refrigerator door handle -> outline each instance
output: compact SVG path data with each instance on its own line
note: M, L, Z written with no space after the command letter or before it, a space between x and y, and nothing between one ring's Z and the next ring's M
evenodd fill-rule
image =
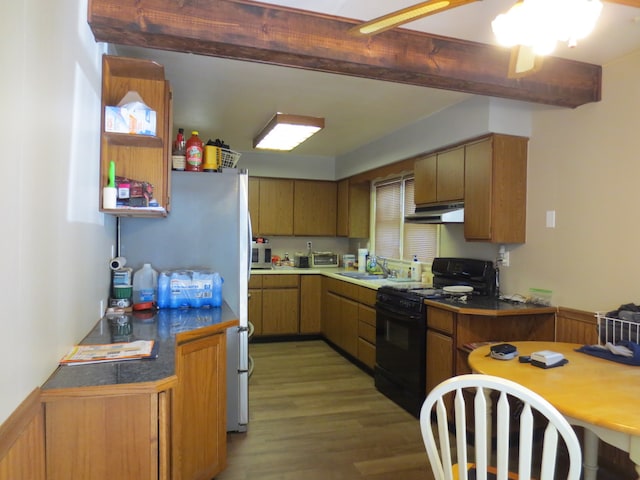
M247 280L249 280L251 276L251 270L252 248L252 230L251 215L249 210L247 208L248 235L248 249L247 276Z

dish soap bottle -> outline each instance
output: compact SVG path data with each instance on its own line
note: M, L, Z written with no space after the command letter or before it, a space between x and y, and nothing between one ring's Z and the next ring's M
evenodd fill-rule
M421 281L421 266L418 260L417 255L413 255L413 260L410 267L411 279L414 281Z

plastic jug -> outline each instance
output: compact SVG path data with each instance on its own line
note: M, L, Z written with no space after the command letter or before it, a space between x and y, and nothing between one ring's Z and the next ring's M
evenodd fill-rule
M158 274L149 263L145 263L142 268L136 271L133 278L133 303L156 302L157 296Z

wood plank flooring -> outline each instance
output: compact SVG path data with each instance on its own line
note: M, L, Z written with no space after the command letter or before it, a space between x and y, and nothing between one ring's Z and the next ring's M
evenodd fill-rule
M291 480L295 479L316 480L368 479L373 480L399 479L406 480L433 480L420 434L418 420L386 398L375 389L372 378L338 354L323 341L250 344L250 353L256 363L250 382L250 423L247 433L228 433L228 467L216 480Z

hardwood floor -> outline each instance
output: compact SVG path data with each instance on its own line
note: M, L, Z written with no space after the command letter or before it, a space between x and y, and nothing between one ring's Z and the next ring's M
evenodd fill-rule
M247 433L228 433L228 467L216 480L299 480L399 479L406 480L433 480L420 434L418 420L386 398L375 389L372 378L338 354L322 341L250 344L250 353L256 363L250 382L250 423Z

